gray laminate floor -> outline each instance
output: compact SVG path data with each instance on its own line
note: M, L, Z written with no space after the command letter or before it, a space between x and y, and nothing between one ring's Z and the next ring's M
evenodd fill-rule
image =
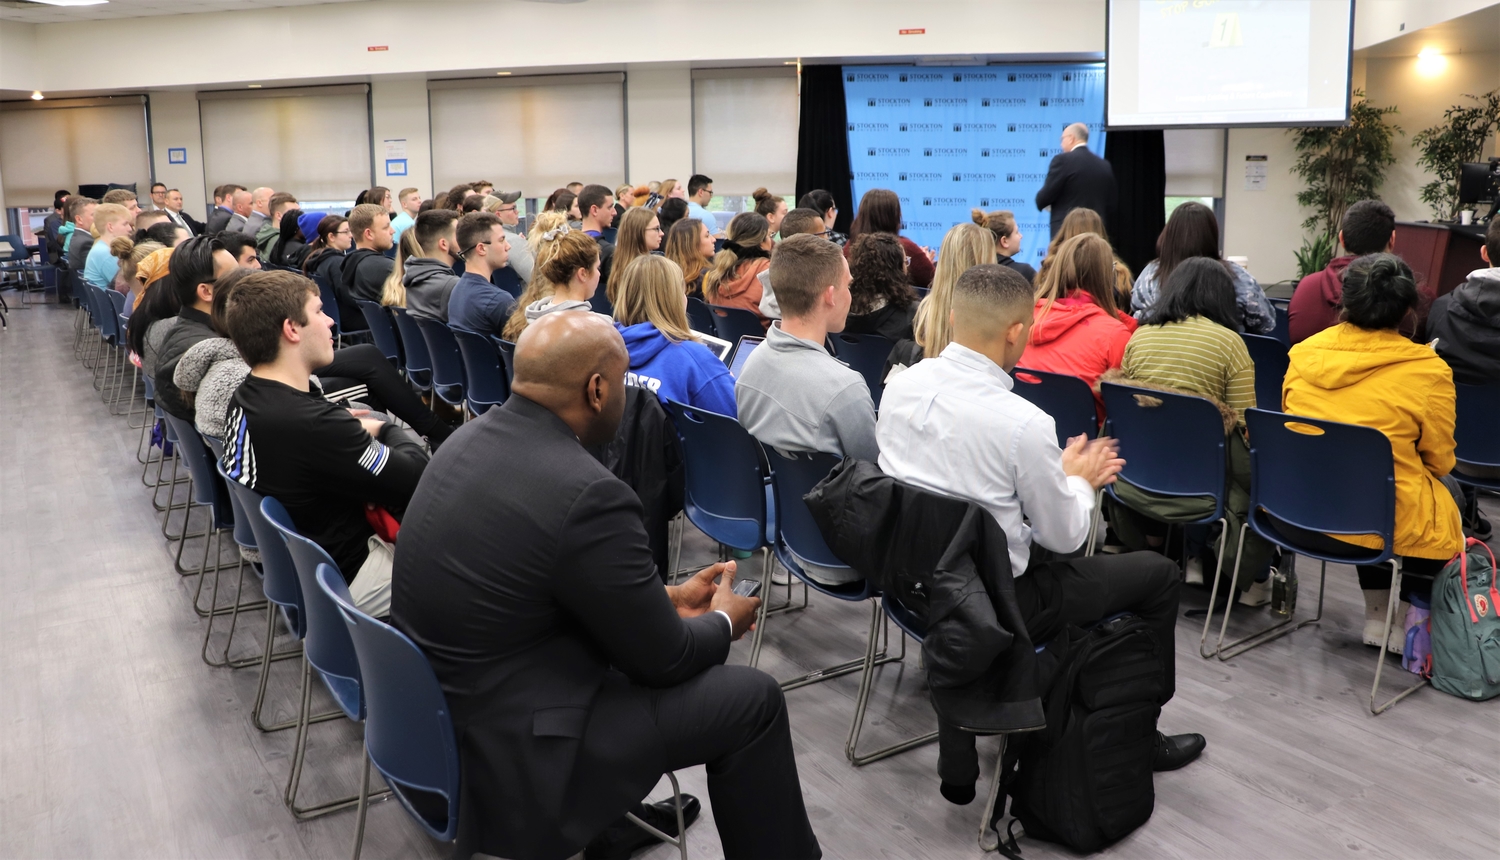
M0 856L11 858L336 858L346 855L355 819L350 812L297 824L281 805L292 733L261 734L248 721L259 670L208 669L198 658L204 623L191 611L193 580L175 574L133 452L139 433L107 413L71 350L73 312L52 306L12 311L10 329L0 335ZM1210 743L1200 762L1156 779L1156 814L1145 826L1104 853L1117 858L1425 858L1496 857L1500 849L1500 703L1464 702L1428 688L1377 719L1366 708L1374 652L1357 642L1361 608L1352 570L1333 571L1324 623L1223 664L1199 659L1194 622L1179 623L1178 695L1163 711L1164 730L1204 732ZM855 770L842 753L858 680L851 676L787 693L803 790L826 856L833 858L975 858L979 803L955 808L938 796L933 746ZM867 608L816 597L810 610L770 620L763 667L780 677L861 654ZM913 651L905 666L881 670L866 733L870 744L929 729L934 724ZM353 792L361 759L356 726L331 722L312 727L304 789L309 801ZM363 856L372 859L447 856L392 803L372 807ZM298 669L290 660L273 666L269 693L274 719L291 716ZM708 809L690 833L692 857L721 857ZM696 533L688 539L687 558L707 562L714 548ZM1027 857L1064 857L1068 852L1022 839ZM684 789L705 796L702 768L682 772ZM263 616L255 614L243 647L254 648ZM665 860L676 853L662 846L643 856ZM1303 570L1303 604L1310 602L1309 570ZM731 659L745 661L748 645L740 643ZM1492 520L1500 505L1485 501Z

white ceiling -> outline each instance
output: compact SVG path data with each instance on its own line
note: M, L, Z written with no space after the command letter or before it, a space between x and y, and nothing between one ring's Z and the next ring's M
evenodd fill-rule
M258 8L299 6L356 1L352 0L115 0L99 5L64 7L7 0L0 0L0 19L35 24L107 19L233 11Z
M1500 50L1500 3L1460 17L1455 18L1355 51L1356 58L1376 58L1416 56L1422 48L1431 47L1446 53L1474 53Z

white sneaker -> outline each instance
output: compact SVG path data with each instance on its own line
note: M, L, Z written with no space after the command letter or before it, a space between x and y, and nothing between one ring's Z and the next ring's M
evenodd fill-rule
M1271 581L1269 577L1264 582L1253 582L1250 588L1240 594L1237 599L1238 604L1250 607L1258 607L1268 605L1271 601Z
M778 564L773 567L771 578L771 582L775 585L788 585L790 582L790 573Z
M1184 567L1185 573L1185 583L1191 585L1203 585L1205 580L1204 575L1203 563L1200 557L1192 557L1187 560Z

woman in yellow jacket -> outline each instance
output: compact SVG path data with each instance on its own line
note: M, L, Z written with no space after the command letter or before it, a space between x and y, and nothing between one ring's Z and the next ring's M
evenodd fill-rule
M1402 573L1434 574L1464 546L1456 484L1447 476L1455 464L1455 391L1450 368L1428 345L1411 342L1397 328L1418 303L1418 293L1411 270L1394 254L1371 254L1353 261L1343 275L1343 321L1293 346L1283 389L1284 412L1380 429L1389 438L1393 450L1395 481L1395 553L1401 557ZM1379 645L1388 603L1391 573L1387 565L1357 567L1367 611L1363 637L1367 645ZM1431 587L1430 579L1403 579L1402 600L1393 626L1392 647L1399 635L1404 640L1405 597L1414 592L1425 596ZM1345 536L1337 541L1378 549L1382 543L1377 536Z

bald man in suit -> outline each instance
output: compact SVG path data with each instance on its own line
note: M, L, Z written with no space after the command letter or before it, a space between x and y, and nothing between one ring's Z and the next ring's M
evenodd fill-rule
M1116 180L1108 162L1088 149L1087 144L1089 133L1085 123L1073 123L1064 130L1061 137L1061 152L1052 158L1044 185L1035 196L1038 211L1050 207L1050 234L1055 235L1066 215L1074 208L1087 208L1095 211L1108 222L1117 198Z

